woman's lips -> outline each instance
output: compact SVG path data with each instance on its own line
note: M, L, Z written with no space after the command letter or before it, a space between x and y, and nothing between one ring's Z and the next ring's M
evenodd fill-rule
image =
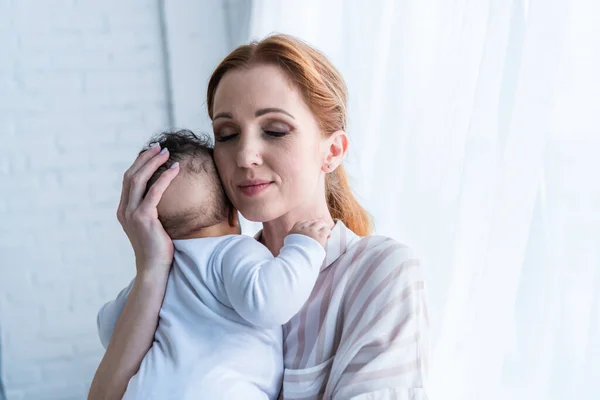
M238 186L241 192L246 195L251 197L259 194L263 192L267 189L269 188L272 183L273 182L266 182L262 183L246 184Z

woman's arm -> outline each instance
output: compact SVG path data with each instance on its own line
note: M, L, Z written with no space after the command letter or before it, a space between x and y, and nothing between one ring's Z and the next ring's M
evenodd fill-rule
M89 399L121 399L129 381L137 372L144 356L151 346L158 321L158 316L163 299L167 280L165 274L138 274L122 313L117 323L106 352L98 368L90 389Z
M120 291L116 298L103 305L99 311L97 317L97 327L98 333L102 346L107 349L117 323L124 309L135 282L135 277L129 285Z
M96 372L87 399L121 399L132 376L136 373L145 354L151 346L158 321L159 312L165 292L167 279L173 256L173 245L158 219L157 206L164 192L179 171L178 164L164 172L143 198L143 194L149 178L168 158L168 151L161 154L159 146L155 146L140 155L124 176L122 193L117 216L134 249L137 273L135 282L114 331L106 352Z

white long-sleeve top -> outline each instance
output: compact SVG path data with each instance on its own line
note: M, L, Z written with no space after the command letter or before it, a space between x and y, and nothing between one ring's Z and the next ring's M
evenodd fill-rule
M275 399L282 385L283 365L282 325L289 321L307 300L313 288L325 257L325 251L319 243L308 236L293 234L286 237L279 256L273 257L267 248L252 238L240 235L229 235L221 237L183 240L174 240L175 252L153 345L145 356L138 372L129 383L123 399ZM133 280L115 299L102 307L98 315L98 329L102 344L106 348L133 285Z

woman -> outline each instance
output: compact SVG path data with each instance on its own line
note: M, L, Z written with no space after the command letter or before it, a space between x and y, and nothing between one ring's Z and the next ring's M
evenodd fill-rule
M284 326L284 377L281 395L285 399L333 398L338 399L426 399L424 387L427 362L427 316L421 267L409 248L385 237L369 236L371 228L368 214L354 199L341 163L347 150L346 121L346 88L339 73L319 51L296 39L285 35L273 35L260 42L239 47L226 57L214 72L209 82L207 104L215 135L214 159L226 191L233 204L246 219L263 222L263 229L256 237L276 256L283 244L283 239L296 221L322 218L333 228L326 247L327 255L315 288L301 311ZM173 253L173 244L158 220L156 208L163 192L178 172L178 168L169 169L155 182L146 197L142 199L146 183L154 171L167 160L169 154L153 148L140 155L125 175L121 200L117 215L132 244L136 256L137 278L91 387L90 398L120 398L152 342Z

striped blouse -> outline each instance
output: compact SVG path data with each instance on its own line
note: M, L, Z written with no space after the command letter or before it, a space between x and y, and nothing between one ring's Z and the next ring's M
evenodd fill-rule
M326 399L375 399L426 400L425 382L428 358L428 320L423 278L420 263L409 248L389 238L377 236L358 237L341 222L337 221L326 247L326 258L321 268L320 275L309 299L299 313L284 326L284 378L280 399L293 400Z

